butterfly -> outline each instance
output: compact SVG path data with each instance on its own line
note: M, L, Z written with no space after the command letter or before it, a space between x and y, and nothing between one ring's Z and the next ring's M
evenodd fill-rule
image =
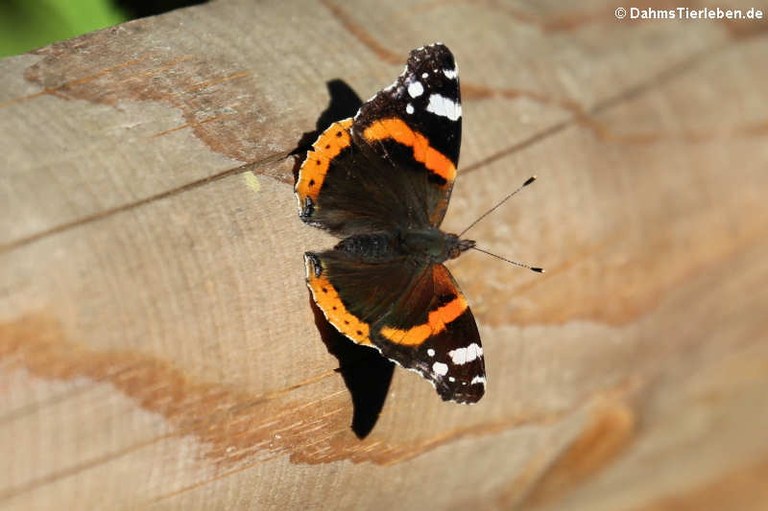
M403 74L361 106L355 117L335 122L319 136L299 170L295 191L301 220L343 238L332 250L305 253L306 281L317 306L336 329L356 343L378 349L381 354L405 368L413 370L432 383L443 400L474 404L484 396L486 379L482 346L477 325L464 296L444 263L475 246L475 242L440 230L456 176L460 149L462 114L457 66L453 54L444 44L436 43L411 51Z

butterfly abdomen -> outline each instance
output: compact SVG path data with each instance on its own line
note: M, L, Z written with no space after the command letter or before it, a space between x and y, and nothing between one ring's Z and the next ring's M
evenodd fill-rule
M357 259L368 262L384 261L391 260L399 254L397 247L396 237L389 233L373 233L369 234L358 234L350 236L344 239L333 248Z

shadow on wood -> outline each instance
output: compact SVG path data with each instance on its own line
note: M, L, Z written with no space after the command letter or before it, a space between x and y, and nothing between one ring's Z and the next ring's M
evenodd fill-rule
M358 345L343 335L329 323L321 311L310 297L309 301L315 317L315 322L328 351L339 360L339 371L351 395L353 403L353 416L351 428L358 438L365 438L373 429L377 421L384 403L393 376L394 364L369 347ZM361 99L347 83L339 78L326 82L330 98L328 106L318 117L315 130L304 133L292 154L297 156L293 171L295 184L300 168L306 158L306 154L320 134L335 122L355 115L362 103Z
M351 395L353 403L352 429L358 438L364 438L373 430L384 404L393 375L394 363L388 360L375 350L369 347L357 344L342 334L328 321L310 295L309 302L312 308L319 333L329 352L339 360L338 372L340 372Z
M303 134L292 154L298 156L294 171L294 184L298 176L298 171L312 145L322 132L335 122L354 116L362 104L362 100L346 82L340 79L335 79L327 82L327 86L330 98L328 106L318 117L315 130Z

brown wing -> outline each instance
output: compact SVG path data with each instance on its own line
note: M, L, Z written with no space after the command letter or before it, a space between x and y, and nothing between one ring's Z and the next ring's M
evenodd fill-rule
M316 302L332 325L355 342L377 348L383 355L404 367L416 371L433 384L442 399L466 403L475 403L483 396L485 387L485 371L480 336L473 316L455 281L445 266L439 264L417 267L403 259L374 264L361 262L342 252L333 250L318 254L308 253L306 257L308 285Z

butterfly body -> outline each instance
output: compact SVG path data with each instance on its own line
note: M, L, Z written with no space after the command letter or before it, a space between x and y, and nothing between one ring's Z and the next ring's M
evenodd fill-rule
M363 261L372 263L379 262L389 262L401 258L407 260L409 264L423 265L438 264L457 257L464 251L474 246L474 241L459 239L458 235L445 233L438 229L429 228L425 229L361 234L354 234L344 239L335 246L334 250L342 251Z
M384 356L430 380L443 399L474 404L484 395L485 375L483 352L475 320L453 277L443 263L474 247L474 242L440 230L457 172L461 130L461 109L457 67L451 51L439 43L411 51L405 70L395 82L364 103L355 117L334 123L321 134L302 165L295 188L300 218L306 223L326 230L343 239L331 250L305 253L307 283L316 303L331 324L355 342L378 349Z

